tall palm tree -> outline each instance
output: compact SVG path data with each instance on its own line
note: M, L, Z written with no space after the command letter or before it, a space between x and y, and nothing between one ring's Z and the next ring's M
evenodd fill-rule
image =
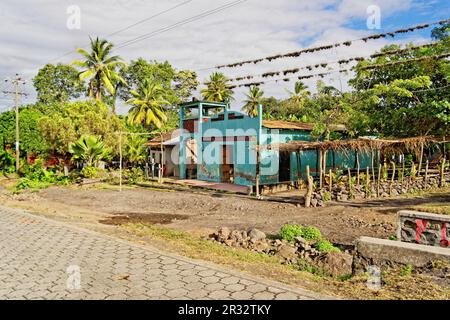
M149 126L153 125L159 129L166 123L168 119L166 113L165 107L171 104L168 100L166 92L160 84L150 82L147 78L140 84L137 90L131 90L130 93L134 96L126 102L133 107L128 112L128 123L133 124L141 124L145 126Z
M224 102L227 100L233 100L232 96L234 92L233 92L230 84L230 80L222 73L216 72L210 76L209 80L205 83L207 87L201 90L201 93L204 99L211 102Z
M263 99L264 93L260 88L256 86L252 86L250 89L249 94L246 94L246 100L244 100L245 104L242 109L242 111L245 111L249 116L253 117L257 117L258 115L258 109L259 105L263 102L264 98Z
M294 92L290 91L288 91L290 95L290 100L295 103L295 104L300 105L302 104L306 96L310 95L310 92L307 90L308 88L304 83L299 81L295 83Z
M79 73L79 78L83 81L89 78L89 97L94 97L98 100L102 101L102 93L103 85L110 94L115 95L115 90L114 83L120 82L126 85L126 82L119 74L116 70L117 67L126 65L119 56L112 56L111 52L113 48L113 44L104 39L99 39L98 37L95 39L90 39L91 52L86 51L85 49L79 48L76 51L85 57L85 61L77 60L72 63L84 70Z

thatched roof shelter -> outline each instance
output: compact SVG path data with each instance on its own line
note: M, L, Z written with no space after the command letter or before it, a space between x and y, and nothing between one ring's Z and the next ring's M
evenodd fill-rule
M373 150L379 150L397 152L402 152L406 151L416 153L420 152L420 149L424 146L431 144L443 143L448 142L441 138L430 136L422 136L422 137L387 139L382 139L363 137L358 139L326 141L318 141L314 142L308 141L292 141L284 143L265 145L260 145L259 150L275 150L293 152L307 150L321 150L325 151L329 150L356 151L367 153Z

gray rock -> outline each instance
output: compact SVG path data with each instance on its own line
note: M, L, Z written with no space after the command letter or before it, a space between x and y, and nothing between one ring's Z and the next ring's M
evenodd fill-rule
M280 246L277 251L277 255L285 259L292 259L296 258L296 248L286 244L284 244Z
M330 275L335 277L347 275L352 273L353 256L347 253L339 252L332 252L321 255L318 259L319 261L318 263L321 268Z
M228 239L229 239L231 232L227 227L221 227L218 231L217 236L217 240L221 242L223 242Z
M262 240L266 238L266 234L263 232L255 228L256 229L252 229L248 232L248 236L251 243L255 243L258 241Z
M317 207L318 201L317 199L311 199L311 204L313 207Z

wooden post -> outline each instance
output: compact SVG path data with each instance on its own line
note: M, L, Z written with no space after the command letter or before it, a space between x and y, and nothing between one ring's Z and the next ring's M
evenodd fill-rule
M311 202L313 190L313 179L310 175L310 169L308 164L306 167L307 189L307 192L305 198L305 207L308 208L311 206Z
M405 165L406 161L404 156L403 154L402 161L402 180L401 182L403 188L403 185L405 177Z
M360 186L360 169L359 156L357 150L356 152L356 156L357 172L357 186Z
M428 160L426 161L425 172L424 182L425 186L426 186L428 182L428 174L429 166L429 162Z
M421 176L422 163L423 159L424 148L424 144L425 143L421 142L420 151L419 165L418 169L418 173L417 175L418 177Z
M256 190L255 189L256 195L256 197L259 197L260 195L260 180L259 173L257 173L256 176L255 188Z
M392 170L391 182L389 188L389 195L392 195L392 191L394 180L395 180L396 166L394 161L390 162L392 163L392 168L393 172Z
M369 167L367 167L366 170L366 189L367 187L366 192L367 198L369 197L370 189L370 174Z
M441 188L445 186L445 166L446 162L445 158L441 161L440 176L440 186Z
M119 179L120 193L122 190L122 163L123 159L122 148L122 132L120 132L119 137L119 153L120 157L119 166L119 175L120 175Z
M378 167L378 171L377 186L377 197L381 196L380 195L380 188L381 172L382 168L380 164Z
M372 179L375 183L375 176L374 161L374 151L372 147L371 149L371 159L372 175L373 179Z
M323 185L323 180L322 182L323 177L323 173L322 169L323 163L323 153L322 149L320 149L319 156L319 185L320 189L321 189Z
M333 179L332 173L332 169L330 169L329 172L329 178L330 192L332 191Z

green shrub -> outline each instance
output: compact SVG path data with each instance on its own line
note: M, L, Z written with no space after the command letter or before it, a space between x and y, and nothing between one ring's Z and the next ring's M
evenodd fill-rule
M15 170L15 165L14 167L15 160L13 154L10 152L0 150L0 171L4 173L5 174L13 173Z
M97 172L97 168L90 166L86 166L81 170L81 174L83 177L88 179L93 178L96 176Z
M327 192L329 191L325 192L324 193L322 197L323 201L327 202L332 200L332 196L331 192Z
M302 227L302 231L301 235L305 240L310 241L317 241L321 239L322 237L320 230L318 228L310 226L306 227Z
M412 276L411 275L413 271L413 266L410 264L409 264L405 266L400 270L400 275L406 277Z
M140 168L133 168L129 170L126 170L124 173L124 177L127 181L130 184L134 184L140 182L142 182L144 179L144 174L142 169Z
M306 241L319 241L322 237L320 230L314 227L308 226L310 227L305 227L298 225L286 224L280 229L279 236L283 239L287 241L291 242L295 241L295 238L299 236L303 237Z
M335 247L332 243L327 240L323 239L320 239L316 244L316 249L321 252L340 252L339 248Z
M49 187L52 183L47 182L32 180L31 180L27 178L21 178L16 184L14 187L14 191L16 192L27 189L34 190L44 189Z
M303 227L299 225L288 224L284 224L281 228L279 232L279 236L283 239L290 242L293 242L297 236L301 236Z

